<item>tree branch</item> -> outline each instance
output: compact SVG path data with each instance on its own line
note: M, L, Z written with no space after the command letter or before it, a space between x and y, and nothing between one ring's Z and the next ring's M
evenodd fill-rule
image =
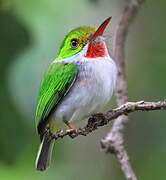
M119 107L111 110L104 114L96 114L89 118L88 123L84 128L80 128L78 134L75 130L71 130L61 131L54 135L52 135L54 139L58 140L56 139L62 138L65 136L69 135L69 136L75 133L75 135L74 137L81 135L85 136L94 131L100 127L106 125L111 121L119 117L121 117L121 115L127 115L132 112L139 111L145 111L162 110L166 110L166 101L150 102L139 101L137 102L128 102L123 105L122 105ZM114 152L114 149L110 148L110 147L108 143L107 152Z
M127 96L127 85L125 73L125 60L124 62L125 56L125 45L129 27L130 25L133 21L141 4L142 4L144 0L129 0L128 3L124 9L117 28L116 34L115 45L114 58L116 62L118 69L117 87L116 91L117 103L119 106L127 102L128 97ZM112 128L105 138L101 141L101 145L104 151L106 152L110 152L114 153L118 160L121 166L122 171L123 171L126 178L126 179L131 180L137 180L136 176L133 170L129 161L129 157L125 148L123 144L124 140L123 135L123 131L125 127L128 122L128 119L126 115L125 115L118 117L114 123Z

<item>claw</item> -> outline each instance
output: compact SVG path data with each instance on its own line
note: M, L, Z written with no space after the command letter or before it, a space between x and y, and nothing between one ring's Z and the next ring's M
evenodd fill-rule
M65 122L65 123L68 127L70 130L74 130L74 132L69 135L72 139L73 138L77 136L78 136L79 132L80 134L80 129L76 127L72 124L66 121Z

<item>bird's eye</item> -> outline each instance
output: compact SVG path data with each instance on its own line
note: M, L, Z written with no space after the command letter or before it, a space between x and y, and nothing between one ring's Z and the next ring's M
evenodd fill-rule
M78 39L74 38L73 40L72 38L70 44L71 48L75 49L73 48L76 48L78 45Z

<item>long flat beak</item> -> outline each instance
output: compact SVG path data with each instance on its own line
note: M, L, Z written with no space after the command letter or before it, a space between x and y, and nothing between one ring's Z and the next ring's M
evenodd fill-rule
M112 18L112 16L108 18L98 27L98 28L95 33L94 33L90 39L90 41L92 41L96 39L97 37L102 36L107 26Z

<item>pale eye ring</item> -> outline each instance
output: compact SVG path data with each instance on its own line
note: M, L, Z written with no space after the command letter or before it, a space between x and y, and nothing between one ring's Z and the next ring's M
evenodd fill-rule
M70 45L72 49L76 48L78 45L78 39L76 38L72 38L74 39L71 39Z

